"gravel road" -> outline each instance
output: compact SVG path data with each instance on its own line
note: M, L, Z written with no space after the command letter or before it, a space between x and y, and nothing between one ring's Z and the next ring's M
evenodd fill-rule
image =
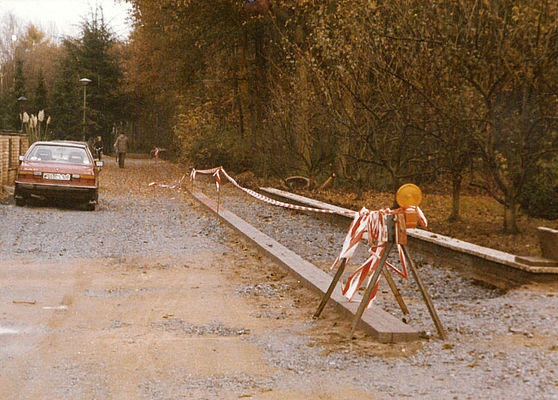
M0 241L0 260L23 256L27 259L56 261L77 258L115 258L138 255L154 257L181 252L191 247L202 250L212 249L225 235L225 231L214 218L205 218L204 214L190 212L190 206L177 194L162 196L146 186L145 180L168 178L168 172L159 164L150 167L145 161L131 159L123 177L109 164L102 172L101 181L100 202L95 212L84 212L69 204L60 205L38 201L27 207L15 207L12 203L0 208L0 216L4 227ZM185 227L188 227L188 237L185 239ZM211 241L205 239L209 234L213 235ZM175 167L172 172L178 173Z
M103 171L98 211L86 212L62 206L38 203L21 208L7 202L0 206L0 361L0 399L48 398L191 399L253 398L264 399L479 399L558 399L558 288L554 285L534 285L506 292L480 285L451 271L420 261L420 271L448 333L448 341L440 341L412 280L395 279L411 311L410 323L424 331L420 342L394 345L380 344L359 333L356 340L346 340L350 324L327 307L324 318L314 322L311 318L319 299L250 247L180 191L147 188L147 182L171 183L182 174L176 165L152 160L127 160L127 168L120 172L110 159ZM328 222L259 203L228 185L224 185L220 204L326 271L338 253L346 232ZM375 303L397 316L402 317L388 288L383 286ZM209 197L215 197L215 185L201 178L197 184Z

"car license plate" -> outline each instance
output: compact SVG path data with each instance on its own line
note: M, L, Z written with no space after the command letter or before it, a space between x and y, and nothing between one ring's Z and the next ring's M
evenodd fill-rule
M43 179L48 180L54 180L69 181L71 177L71 175L70 174L52 173L43 173Z

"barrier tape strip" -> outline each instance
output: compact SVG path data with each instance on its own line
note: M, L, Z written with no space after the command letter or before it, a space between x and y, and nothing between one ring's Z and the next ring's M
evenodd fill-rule
M216 170L214 174L213 175L215 178L215 180L217 191L221 191L220 190L221 179L219 174L219 170Z
M296 210L329 214L333 214L354 216L358 214L356 211L351 211L333 210L301 206L283 202L275 200L249 189L245 188L240 185L225 171L223 167L217 167L212 169L202 170L197 170L193 169L190 174L190 180L195 181L197 174L213 175L220 180L219 172L221 172L234 186L257 199L273 205Z
M186 177L185 173L178 182L172 185L160 184L156 182L152 182L147 185L150 187L157 187L164 188L175 189L180 187L184 181Z
M273 205L296 210L329 214L335 214L354 217L346 236L340 253L332 265L331 270L338 266L342 258L346 258L346 265L350 261L360 242L364 239L364 235L367 234L370 256L348 279L342 290L343 294L350 302L368 276L367 286L369 284L383 254L388 241L387 216L393 215L395 219L395 230L397 247L402 266L402 270L397 269L394 265L386 261L386 266L404 278L408 278L407 263L399 239L405 236L405 212L413 212L417 214L419 224L426 228L428 223L421 209L417 206L395 209L385 208L378 210L369 210L364 207L358 212L350 210L346 211L325 209L300 206L275 200L240 185L220 166L212 169L200 170L192 169L188 179L194 182L198 174L214 175L217 191L220 191L221 180L220 173L224 175L234 186L257 199ZM162 185L152 182L148 186L174 189L180 187L187 175L183 175L179 182L171 186L167 185ZM367 308L371 305L377 293L379 284L379 278L368 301Z

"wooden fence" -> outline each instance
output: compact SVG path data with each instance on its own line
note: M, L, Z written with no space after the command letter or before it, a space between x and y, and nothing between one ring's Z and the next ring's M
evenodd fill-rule
M0 131L0 192L4 186L12 186L15 180L17 168L19 164L19 155L23 155L27 150L29 146L29 140L27 135L14 132L6 132Z

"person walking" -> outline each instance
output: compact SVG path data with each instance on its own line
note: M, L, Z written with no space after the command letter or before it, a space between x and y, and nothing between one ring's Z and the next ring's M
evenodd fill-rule
M103 145L102 138L101 136L97 136L97 138L94 144L95 158L99 160L101 160L103 149Z
M120 168L124 168L124 164L125 156L127 151L128 139L124 134L120 134L114 144L114 148L116 153L118 164Z

